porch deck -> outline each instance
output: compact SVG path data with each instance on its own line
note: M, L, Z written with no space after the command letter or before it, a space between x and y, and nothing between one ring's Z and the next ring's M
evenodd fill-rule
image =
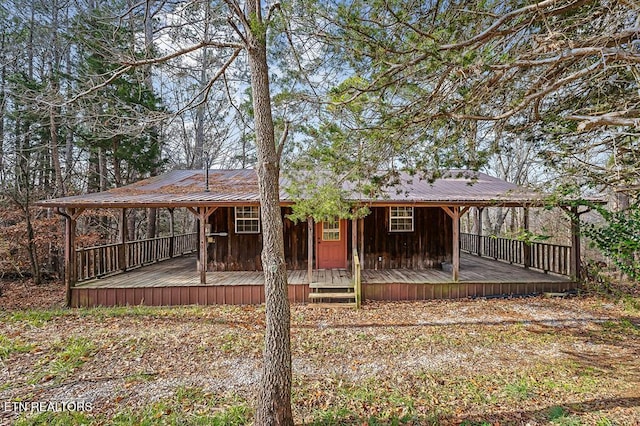
M258 271L220 272L208 272L206 286L200 283L194 257L180 257L107 277L80 283L72 289L72 306L155 305L210 304L258 304L264 302L263 273ZM362 286L363 300L416 300L479 297L506 294L527 294L548 291L561 291L574 289L576 284L565 277L543 273L509 264L463 253L461 257L460 281L452 282L451 273L436 269L422 270L396 269L392 270L362 270ZM310 293L306 270L288 271L290 301L308 303ZM343 269L314 270L313 281L319 283L342 283L351 281L350 271Z

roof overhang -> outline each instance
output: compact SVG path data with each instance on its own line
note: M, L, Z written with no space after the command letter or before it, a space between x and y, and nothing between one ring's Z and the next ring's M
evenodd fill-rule
M131 208L228 207L260 204L257 176L253 169L238 170L210 170L209 175L209 191L205 191L204 172L200 170L176 170L123 187L101 192L40 201L35 204L42 207L95 209L108 208ZM412 205L418 207L460 206L465 207L532 207L565 206L574 204L575 200L552 200L546 194L524 189L500 179L482 173L459 170L453 170L444 173L442 178L431 181L404 174L395 185L387 187L379 197L374 199L359 197L356 193L350 201L356 204L374 206ZM285 190L281 190L280 197L281 205L290 207L294 202ZM590 197L591 203L605 203L606 201ZM288 185L287 179L281 179L281 188ZM347 184L345 189L352 192Z

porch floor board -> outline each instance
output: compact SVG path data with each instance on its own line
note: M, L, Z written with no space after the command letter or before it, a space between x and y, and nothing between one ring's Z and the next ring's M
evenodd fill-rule
M544 273L539 271L524 268L520 266L468 254L462 252L459 283L492 283L565 282L569 281L567 277ZM362 271L362 282L368 284L413 283L430 283L437 284L452 283L452 273L437 269L416 270L406 269L397 269L375 270L367 269Z
M135 288L201 286L194 257L180 257L110 276L80 283L75 288ZM531 282L542 283L569 282L568 278L523 268L519 266L461 253L460 283L524 283ZM419 270L401 269L390 269L386 270L362 270L362 284L413 283L428 283L437 284L452 283L451 273L436 269ZM262 271L224 271L219 272L208 272L206 286L262 285L264 280ZM351 272L345 269L335 269L331 270L313 270L313 283L330 283L334 285L350 284L351 280ZM290 285L307 285L307 270L289 270L288 279Z

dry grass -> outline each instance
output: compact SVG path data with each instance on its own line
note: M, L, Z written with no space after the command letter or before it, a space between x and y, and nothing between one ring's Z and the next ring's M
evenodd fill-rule
M637 299L615 302L594 298L562 299L530 299L368 304L360 311L316 309L300 305L292 307L292 337L294 381L293 398L296 421L301 424L501 424L627 425L640 424L640 312ZM0 313L0 401L91 401L93 412L22 415L18 424L243 424L252 422L253 395L259 378L264 320L264 307L209 307L9 310ZM16 412L0 412L0 423L16 422Z

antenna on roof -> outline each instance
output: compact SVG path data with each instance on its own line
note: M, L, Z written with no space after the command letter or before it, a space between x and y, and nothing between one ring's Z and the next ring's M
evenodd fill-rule
M203 152L204 157L205 175L205 192L210 192L209 183L209 175L210 161L211 159L210 154L207 150Z

